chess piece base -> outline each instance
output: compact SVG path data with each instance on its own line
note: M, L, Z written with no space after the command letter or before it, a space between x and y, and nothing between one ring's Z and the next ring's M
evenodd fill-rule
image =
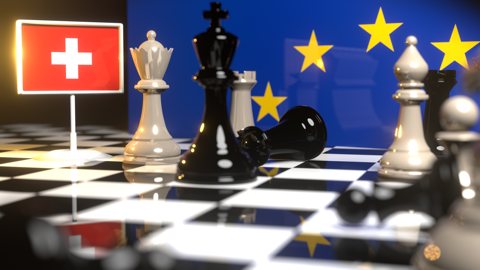
M166 164L175 163L179 161L180 155L180 148L173 139L157 140L138 140L134 139L125 147L124 158L124 162L128 164Z
M429 151L418 152L414 154L409 152L401 152L390 150L385 153L381 160L381 168L378 172L380 179L385 179L403 181L412 181L420 179L425 175L431 172L431 168L436 159L435 155ZM408 170L399 168L412 168Z

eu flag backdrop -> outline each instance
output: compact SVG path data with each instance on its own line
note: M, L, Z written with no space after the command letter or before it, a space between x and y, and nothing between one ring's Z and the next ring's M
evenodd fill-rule
M398 115L399 106L391 97L398 87L393 71L393 66L405 48L405 39L412 34L418 38L418 49L432 69L456 69L458 82L451 95L463 94L461 79L466 64L459 55L464 55L469 61L480 52L480 45L474 42L480 41L480 6L473 1L459 0L406 0L402 1L358 0L320 1L316 0L280 1L227 0L221 3L231 14L223 23L224 28L239 37L240 42L231 69L236 70L256 70L258 83L253 90L252 96L263 96L269 84L274 96L287 97L277 108L280 117L292 106L305 105L313 107L324 117L328 128L328 145L387 147L391 144ZM162 94L164 113L168 128L174 137L194 137L202 120L204 92L191 78L200 69L191 44L193 36L205 30L209 24L202 16L202 11L208 9L210 1L162 0L128 0L128 47L136 47L144 41L146 32L151 29L157 31L157 38L164 46L175 49L164 79L171 88ZM128 59L129 122L131 132L136 129L141 111L141 94L132 88L139 79L132 61ZM267 115L255 123L262 128L268 128L278 123L271 115ZM460 53L448 51L444 47L457 41L467 42ZM308 54L301 53L312 44L321 48L310 52L322 61L309 61ZM261 108L252 100L255 120Z

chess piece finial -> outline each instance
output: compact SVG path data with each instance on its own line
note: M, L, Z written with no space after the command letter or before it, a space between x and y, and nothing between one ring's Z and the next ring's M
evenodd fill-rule
M399 87L403 89L416 88L421 88L425 85L422 82L426 76L428 72L428 65L421 55L416 47L418 41L415 36L409 36L406 40L407 47L401 56L396 63L394 67L394 72L399 82Z
M416 48L417 40L414 36L409 36L406 41L407 47L394 66L394 73L399 82L399 88L393 96L393 99L400 103L400 110L398 122L395 131L395 138L392 144L381 160L381 168L379 172L380 179L386 179L402 181L407 181L417 180L429 173L436 158L425 141L422 122L422 115L420 109L420 103L428 99L428 96L423 89L424 84L422 82L428 72L428 66L427 64Z
M465 96L456 96L448 99L442 106L440 112L440 122L443 128L447 131L465 131L470 129L478 120L479 115L479 111L477 106L473 100Z
M208 11L204 11L202 16L206 19L210 19L211 21L211 27L220 27L221 25L221 19L227 19L228 17L228 11L222 10L221 7L221 3L217 2L212 2L210 3L211 9Z
M160 42L156 41L156 31L151 30L146 33L147 40L141 44L139 48L130 48L131 54L138 73L141 79L135 87L136 90L168 89L169 87L163 79L165 73L168 67L173 50L172 48L168 49L163 46Z
M131 54L136 68L141 80L134 87L143 94L143 102L141 118L137 130L132 139L125 148L124 155L124 162L135 164L174 162L178 161L180 154L180 147L173 140L166 127L162 110L160 94L170 87L163 79L169 63L173 50L165 48L160 42L156 41L156 32L151 30L146 33L147 40L142 43L137 49L130 48Z

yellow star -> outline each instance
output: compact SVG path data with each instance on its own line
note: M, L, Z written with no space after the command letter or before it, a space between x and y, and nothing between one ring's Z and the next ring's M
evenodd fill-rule
M274 168L270 170L270 171L263 167L258 167L258 170L264 174L266 176L272 177L277 175L279 172L279 168L277 167Z
M318 67L323 71L326 72L324 63L322 57L325 53L329 51L334 45L319 45L314 31L312 32L308 46L294 46L295 49L305 56L301 70L302 73L306 69L311 65L314 64Z
M394 50L391 39L390 34L402 25L404 23L386 23L382 8L380 7L379 11L377 15L376 20L374 24L360 24L359 26L364 30L371 35L368 46L366 51L368 52L379 43L383 44L392 51Z
M265 96L253 96L252 99L260 106L260 110L258 115L257 122L264 118L267 114L270 114L275 120L279 121L279 117L277 109L277 106L281 104L287 97L283 96L273 96L272 91L270 84L268 81L267 86L264 95Z
M309 252L310 257L313 257L315 252L317 244L318 245L323 245L328 246L332 244L326 239L326 238L319 234L313 234L301 233L296 238L295 236L294 241L306 242ZM301 224L303 224L304 220L303 216L299 216Z
M455 24L449 42L432 42L431 44L437 48L444 53L444 56L441 65L440 70L442 70L449 65L454 62L456 62L462 66L466 69L470 68L469 67L468 62L465 54L479 43L480 41L462 41L461 39L456 25Z

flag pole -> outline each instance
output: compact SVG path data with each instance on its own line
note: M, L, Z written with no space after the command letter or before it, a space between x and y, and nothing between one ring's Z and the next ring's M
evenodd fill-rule
M75 103L75 95L71 95L70 98L70 119L71 123L70 142L70 146L71 158L72 156L74 162L76 162L78 158L77 149L77 143L76 124Z

